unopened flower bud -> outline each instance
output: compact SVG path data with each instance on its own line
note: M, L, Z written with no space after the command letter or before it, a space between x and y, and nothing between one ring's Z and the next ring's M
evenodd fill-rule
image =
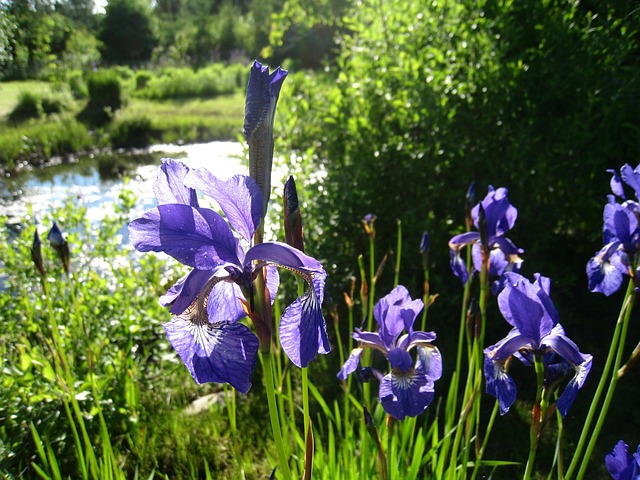
M291 175L285 184L283 197L284 209L284 226L286 243L303 252L304 252L304 244L302 226L302 219L300 210L295 182Z
M68 242L56 222L55 221L47 237L50 244L56 252L62 263L63 268L66 274L69 275L70 269L70 251Z
M41 247L41 241L37 229L36 229L34 233L34 237L33 242L31 249L31 256L34 263L35 268L43 279L46 275L42 254Z

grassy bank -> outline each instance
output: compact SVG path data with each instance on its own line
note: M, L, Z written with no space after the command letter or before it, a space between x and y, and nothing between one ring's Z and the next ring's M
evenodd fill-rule
M43 163L51 157L106 147L122 148L141 147L154 143L171 143L176 142L189 143L219 140L235 140L240 132L244 111L244 98L241 92L222 95L214 98L193 98L149 100L128 95L122 107L110 116L109 121L97 125L86 122L82 117L90 101L85 98L76 99L70 98L63 111L49 115L43 114L19 121L11 121L10 117L18 105L24 92L45 98L61 95L59 90L54 91L46 82L0 82L0 170L12 170L25 163Z

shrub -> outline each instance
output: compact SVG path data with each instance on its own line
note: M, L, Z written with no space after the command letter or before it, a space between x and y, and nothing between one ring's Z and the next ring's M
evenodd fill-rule
M138 148L148 146L153 140L158 138L159 134L157 130L153 128L152 122L147 116L138 116L128 118L118 119L114 127L111 131L109 135L111 145L115 148Z
M19 122L31 119L38 119L53 114L57 114L69 109L71 99L67 91L63 90L64 91L54 92L47 94L25 91L20 94L17 104L7 118L12 122Z
M79 99L87 98L88 94L88 89L82 74L80 71L75 71L70 73L68 79L68 85L71 93L74 98Z
M80 115L80 119L91 124L101 124L110 121L114 113L124 105L125 101L123 84L120 77L116 71L111 69L107 70L99 70L88 75L86 80L89 97L89 101L86 108Z

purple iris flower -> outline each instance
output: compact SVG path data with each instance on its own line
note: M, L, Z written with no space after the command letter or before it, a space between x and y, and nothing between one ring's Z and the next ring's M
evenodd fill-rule
M622 284L625 275L629 275L633 268L631 264L636 262L636 257L640 247L640 227L638 219L640 215L640 206L636 200L627 200L624 190L624 183L634 190L636 198L640 198L640 166L634 170L627 164L621 168L620 176L613 170L607 170L613 175L610 184L614 195L609 195L603 214L603 240L604 246L587 264L588 287L590 291L603 293L608 296L617 291ZM623 199L622 203L617 202L615 196Z
M512 358L516 357L526 365L531 365L535 356L540 358L545 368L545 388L556 388L560 377L569 372L573 372L573 376L558 399L557 404L558 411L564 417L575 399L578 390L582 387L591 368L592 355L581 353L575 343L568 338L558 320L558 313L549 295L550 280L536 273L534 284L517 273L507 272L505 276L505 287L498 296L498 302L501 313L513 328L506 337L494 345L485 349L484 369L488 393L498 398L501 414L505 414L516 400L516 388L514 380L507 374L508 364Z
M469 273L465 263L460 254L464 247L472 245L472 257L475 270L480 272L482 265L483 248L489 253L489 275L495 278L499 277L506 271L518 272L523 260L518 256L523 253L523 250L515 246L512 241L503 236L514 226L517 216L517 210L507 199L508 190L501 187L496 190L490 185L486 197L471 210L471 216L477 232L468 232L454 236L449 242L451 265L454 274L459 277L464 286L469 279Z
M620 440L616 445L613 450L605 456L605 464L609 473L614 480L640 480L640 445L635 453L631 454L628 451L628 446L624 441Z
M352 335L359 343L359 347L353 350L337 376L342 380L357 369L364 348L372 348L382 352L391 365L391 372L385 375L375 369L371 369L372 373L380 381L379 396L382 405L386 412L402 421L406 416L415 417L426 409L434 397L434 382L442 376L442 360L440 352L432 343L436 338L436 334L432 332L414 331L413 327L415 320L423 308L423 303L421 299L412 300L406 287L398 286L387 295L378 301L374 309L374 315L379 327L377 332L363 331L357 328ZM415 364L409 352L417 346L417 353ZM401 336L403 329L408 332Z
M269 74L269 67L263 65L257 61L253 62L247 87L243 133L249 147L249 158L250 176L255 179L262 194L263 202L263 215L266 210L269 199L271 187L271 175L274 145L273 138L273 129L276 107L282 85L288 73L279 67Z
M275 242L261 243L249 248L253 236L261 220L262 208L262 195L254 180L247 176L237 175L225 181L220 180L204 169L193 170L176 160L164 159L154 187L158 206L129 223L129 234L132 244L140 251L164 252L194 269L173 286L161 299L162 305L170 305L174 318L164 326L169 340L197 382L227 382L243 393L248 391L259 344L254 332L238 321L253 309L253 282L262 268L267 267L266 281L272 302L279 284L276 265L298 274L307 282L309 289L286 309L280 320L279 331L282 347L295 365L303 368L319 353L328 353L329 345L325 323L321 310L326 273L318 261L283 243ZM200 190L217 202L227 219L211 209L199 206L195 190Z

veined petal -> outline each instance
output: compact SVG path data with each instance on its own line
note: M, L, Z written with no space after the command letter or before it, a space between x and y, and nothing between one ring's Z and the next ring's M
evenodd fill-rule
M624 253L618 249L620 242L614 242L603 247L594 257L590 259L587 265L586 270L588 278L588 289L593 292L600 292L607 296L616 292L622 284L624 276L627 274L627 269L622 260Z
M579 389L584 385L587 376L590 371L592 364L592 355L584 355L585 360L582 364L574 365L575 375L569 382L560 396L557 401L557 407L562 416L565 417L569 409L572 405Z
M316 353L324 354L329 352L330 348L325 321L318 298L314 289L310 289L286 308L280 320L279 329L280 342L286 354L295 365L301 368L306 367L310 361L315 358Z
M319 261L284 243L278 242L264 242L254 246L246 252L245 260L245 264L255 260L263 260L284 268L291 270L295 273L304 277L310 274L318 275L326 277L324 269Z
M247 393L251 386L251 377L256 362L258 347L258 341L254 334L244 325L240 323L220 323L216 324L202 323L195 323L178 316L164 326L168 339L187 367L198 384L209 382L228 383L242 393Z
M352 335L353 338L365 346L378 349L386 355L387 349L384 342L378 333L365 331L356 328Z
M636 196L640 201L640 173L637 168L633 169L629 164L625 164L620 171L622 180L634 190Z
M244 309L240 300L245 298L239 286L233 282L225 281L220 281L214 285L209 294L207 305L208 318L210 323L236 322L246 316Z
M166 253L186 265L202 270L211 270L224 263L240 264L236 252L237 242L225 220L218 214L211 210L203 208L196 208L181 204L168 204L159 206L146 212L140 217L132 221L129 225L129 239L136 249L142 252L153 251Z
M441 353L440 353L438 348L433 346L418 346L417 350L418 352L416 364L416 370L423 371L431 380L435 381L441 378L443 369L443 365Z
M502 361L493 361L492 348L484 349L485 356L484 359L484 370L487 393L495 397L498 401L501 415L506 414L516 399L517 392L515 383L512 378L508 375L506 368L506 362Z
M193 188L189 188L185 185L184 180L189 170L185 164L177 160L166 158L161 160L161 166L156 178L153 188L158 204L172 204L176 203L198 207L197 193Z
M384 376L380 382L379 393L380 401L385 411L398 420L402 420L408 416L414 417L420 414L426 409L433 399L434 395L434 384L429 377L422 372L412 368L407 372L396 369Z
M253 178L243 175L236 175L224 181L219 179L204 168L190 171L185 180L185 184L206 194L217 202L233 228L240 234L242 238L249 242L260 224L263 202L262 194Z
M360 360L360 356L364 349L362 348L356 348L352 350L352 351L339 372L336 377L342 380L346 380L348 375L354 372L357 368L359 364Z

